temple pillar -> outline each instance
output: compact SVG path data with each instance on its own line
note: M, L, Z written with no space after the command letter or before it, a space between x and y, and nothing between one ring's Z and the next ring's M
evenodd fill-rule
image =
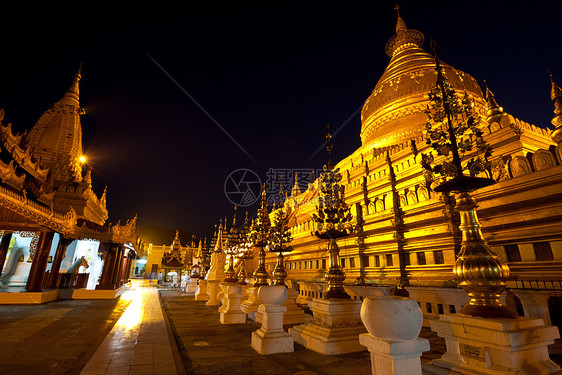
M96 286L96 289L103 290L114 289L112 280L113 280L114 269L116 261L117 250L118 244L107 244L107 248L106 253L104 257L104 263L102 273L100 280L99 285Z
M133 257L133 252L131 251L129 251L125 264L123 280L124 283L127 283L129 281L131 265Z
M39 238L36 253L33 260L26 285L25 290L29 292L41 292L43 288L43 280L47 264L52 242L55 233L51 231L48 232L42 231Z
M112 279L112 284L114 289L119 288L121 284L120 285L122 270L123 258L123 254L124 250L122 246L119 246L116 252L116 255L114 271Z
M283 315L287 308L281 304L287 299L287 288L283 285L275 285L273 286L261 286L258 291L258 299L264 303L257 308L263 317L261 328L252 333L251 342L252 348L261 354L265 355L279 353L294 352L294 341L293 337L283 330Z
M0 243L0 277L4 266L7 255L7 253L12 236L12 232L7 232L5 231Z
M53 261L50 274L46 286L47 289L57 289L57 284L61 263L65 255L66 250L69 245L75 240L73 239L66 238L61 235L59 237L59 241Z

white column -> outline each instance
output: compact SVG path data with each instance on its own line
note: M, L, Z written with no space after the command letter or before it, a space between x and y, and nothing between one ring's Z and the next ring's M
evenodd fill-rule
M226 285L225 287L224 302L223 306L219 309L220 313L220 320L221 324L238 324L246 322L246 314L240 310L240 306L242 295L241 290L242 290L241 286L237 285Z
M220 304L220 300L217 299L218 289L220 288L219 281L213 280L208 280L208 284L207 287L209 298L207 302L206 301L206 305L211 306L217 306Z
M281 305L287 298L287 288L283 285L277 285L275 286L263 286L259 288L258 295L263 304L258 307L258 311L262 314L262 327L252 333L251 345L259 354L268 354L290 352L294 352L294 342L293 337L283 330L283 314L286 310L286 307Z
M430 351L430 345L428 340L423 338L418 338L408 341L393 341L375 337L368 333L359 335L359 340L361 344L367 347L370 353L372 374L375 375L381 374L388 375L422 375L421 364L420 358L423 351Z
M521 301L524 311L525 317L538 318L542 319L546 325L551 325L550 313L548 307L548 299L555 294L549 291L521 290L514 289L512 291Z
M205 301L209 300L209 296L207 293L207 280L203 279L199 280L198 288L195 294L195 301Z
M368 348L370 353L372 374L399 375L422 375L420 359L422 352L430 350L430 345L427 339L418 337L422 327L423 317L421 310L414 299L402 297L379 296L365 298L361 308L361 318L369 333L359 334L359 342Z

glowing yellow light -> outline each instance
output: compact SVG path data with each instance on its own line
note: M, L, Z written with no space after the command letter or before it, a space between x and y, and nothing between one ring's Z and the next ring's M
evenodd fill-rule
M87 160L85 156L83 155L82 154L79 158L80 163L86 163L86 159Z
M123 330L131 330L136 328L140 325L144 313L144 309L143 302L146 297L144 297L142 292L140 293L135 290L131 290L124 293L121 297L121 299L126 300L132 300L127 309L116 323L116 327L117 327Z

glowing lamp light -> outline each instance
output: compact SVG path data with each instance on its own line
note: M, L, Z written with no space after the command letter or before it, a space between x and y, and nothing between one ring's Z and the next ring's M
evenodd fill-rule
M84 164L87 161L86 156L82 155L79 158L80 163Z

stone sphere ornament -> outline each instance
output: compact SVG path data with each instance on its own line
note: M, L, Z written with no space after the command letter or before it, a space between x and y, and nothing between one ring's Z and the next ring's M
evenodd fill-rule
M258 290L258 296L259 300L265 305L280 305L284 303L287 298L288 294L288 288L284 285L277 285L269 286L260 286Z
M372 336L388 340L407 341L415 339L419 334L421 330L423 321L423 314L416 300L404 297L390 296L374 296L365 298L361 306L360 315L363 322L367 330Z

